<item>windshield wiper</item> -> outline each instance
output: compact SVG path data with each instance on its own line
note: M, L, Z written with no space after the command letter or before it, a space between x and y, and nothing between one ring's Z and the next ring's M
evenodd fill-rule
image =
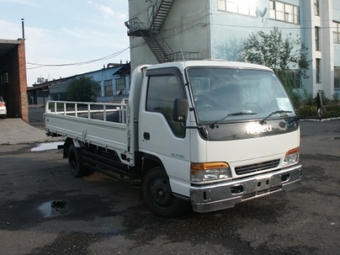
M249 115L253 115L258 114L254 112L250 112L245 111L241 112L231 113L227 115L218 121L211 124L210 127L212 128L216 128L214 127L218 128L220 123L231 116L236 116Z
M261 125L266 123L266 120L273 115L276 114L292 113L292 111L279 110L277 111L271 112L270 114L259 122Z
M292 117L289 117L286 119L285 120L287 124L288 128L289 127L294 123L297 123L299 120L300 119L296 116Z

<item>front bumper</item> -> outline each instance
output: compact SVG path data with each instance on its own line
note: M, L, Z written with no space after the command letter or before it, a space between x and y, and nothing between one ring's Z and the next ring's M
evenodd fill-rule
M301 179L302 175L302 165L297 165L292 167L287 168L277 171L249 177L232 181L205 186L191 186L190 193L190 197L193 209L196 212L202 212L200 213L215 211L233 207L238 203L259 197L265 196L278 191L285 190L295 187Z
M7 112L5 108L0 108L0 115L5 116L6 116Z

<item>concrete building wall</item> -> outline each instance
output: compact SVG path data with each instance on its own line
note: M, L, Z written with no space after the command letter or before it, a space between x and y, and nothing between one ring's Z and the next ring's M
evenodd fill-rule
M174 53L187 52L200 52L203 59L211 58L210 44L211 40L210 33L210 17L211 17L209 1L203 0L187 0L185 1L175 1L162 28L162 35L171 48Z
M187 52L200 52L203 59L204 58L211 58L210 43L210 8L209 1L203 0L188 0L184 1L174 1L167 18L162 28L161 36L171 48L174 53ZM157 64L158 62L142 37L130 37L130 42L131 70L134 70L138 65L147 64ZM144 25L146 29L150 26L149 17L151 13L152 7L158 0L143 1L137 0L129 0L129 11L130 19L137 17Z
M112 101L116 92L116 77L113 76L113 71L114 73L115 68L107 68L94 72L89 73L84 75L91 78L100 84L101 88L101 96L97 97L96 101L105 102ZM109 96L105 95L105 81L107 81L111 82L111 90L113 94Z
M303 12L302 26L307 29L304 29L305 38L304 42L308 48L308 60L312 62L310 62L310 68L306 82L305 90L309 93L315 94L317 92L322 89L322 83L316 82L317 78L317 59L321 59L322 55L321 51L318 52L315 39L315 27L321 27L321 17L314 14L314 5L313 1L304 1L302 6ZM320 48L322 43L320 40Z
M268 0L261 0L250 2L251 6L250 10L255 9L257 13L256 15L243 15L221 10L218 7L218 1L214 0L211 0L211 20L211 41L212 58L232 60L242 60L239 55L243 48L244 41L248 39L251 34L261 31L268 33L275 27L279 27L284 37L290 34L294 37L298 37L301 38L300 24L295 24L273 20L269 18L270 9ZM295 5L299 5L299 0L285 2Z
M232 61L240 60L240 56L239 54L242 49L242 45L244 41L251 33L259 30L263 27L263 23L255 16L242 15L235 13L229 12L226 10L222 10L218 5L218 1L211 0L211 46L212 58L217 59L226 59Z
M67 93L66 93L68 85L69 85L72 80L73 79L65 79L67 80L56 81L56 83L50 85L49 88L49 94L48 96L50 100L65 101L67 100ZM45 98L44 98L42 103L45 104ZM41 99L40 102L38 100L38 104L41 103Z
M154 64L159 63L149 48L142 37L130 37L130 48L131 70L131 74L135 68L140 65L145 64ZM149 16L151 6L158 0L143 1L137 0L129 0L129 19L133 18L138 17L143 24L144 24L146 28L149 24L148 19L149 21Z
M320 23L321 31L320 29L321 63L321 84L320 86L323 91L327 97L331 97L334 93L334 66L335 60L333 42L333 13L332 0L323 0L320 8ZM319 83L316 81L317 85Z
M333 21L336 22L340 23L340 1L338 0L333 0L332 5L333 3ZM334 43L334 64L335 68L340 68L340 44L338 43ZM340 96L340 87L338 87L334 89L334 92L338 93ZM339 84L339 82L340 78L337 78L337 83ZM334 23L333 26L334 28Z
M299 23L281 21L270 17L270 0L261 0L244 2L254 6L257 15L246 15L222 10L219 6L224 0L189 0L183 1L175 0L160 33L166 40L174 51L200 51L203 59L208 58L235 60L241 60L239 54L242 49L242 45L251 33L262 31L267 33L275 27L279 28L284 37L289 34L292 38L299 38L308 48L308 54L307 58L310 62L310 67L307 74L308 78L302 81L302 88L315 96L319 90L323 90L327 97L331 97L336 90L334 90L334 66L340 67L340 44L333 43L333 21L340 21L340 0L319 0L319 15L315 15L314 0L281 0L275 2L291 5L299 9ZM142 37L131 37L131 66L133 70L137 65L146 63L151 64L158 62L144 41ZM141 1L137 0L129 0L130 19L137 17L144 23L146 28L149 28L148 18L151 6L157 2L156 0ZM316 28L319 28L319 50L316 41Z
M336 66L336 62L340 61L340 56L335 54L337 46L333 41L333 21L334 17L333 8L333 0L324 0L320 1L319 11L319 15L315 15L315 8L313 0L303 1L301 6L303 11L302 28L304 35L304 42L308 48L308 60L311 61L307 80L306 78L305 87L306 91L314 95L320 90L324 91L324 92L327 97L331 97L334 93L334 66ZM319 50L317 46L317 37L319 37ZM317 28L319 31L319 36L317 36ZM318 60L320 64L318 67ZM339 14L339 18L340 20L340 12Z

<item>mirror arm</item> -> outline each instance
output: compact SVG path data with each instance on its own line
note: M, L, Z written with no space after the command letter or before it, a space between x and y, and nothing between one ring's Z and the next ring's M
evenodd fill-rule
M184 122L184 118L183 116L179 116L178 120L180 123L181 127L185 128L186 129L201 129L202 127L201 125L197 126L186 126Z

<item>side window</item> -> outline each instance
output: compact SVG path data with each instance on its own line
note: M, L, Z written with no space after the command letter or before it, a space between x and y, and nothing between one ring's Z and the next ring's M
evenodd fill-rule
M162 75L160 76L149 76L148 89L147 99L146 104L146 111L157 112L163 115L170 127L175 136L183 138L185 136L185 128L181 127L180 123L173 120L174 102L176 98L182 98L181 85L178 80L174 75Z

